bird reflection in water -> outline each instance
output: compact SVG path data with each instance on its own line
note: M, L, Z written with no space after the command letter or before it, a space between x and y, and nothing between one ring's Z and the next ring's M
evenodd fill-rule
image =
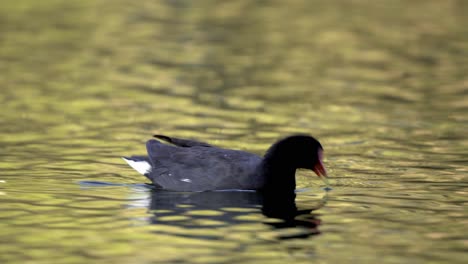
M295 202L296 193L278 196L273 194L250 191L222 191L200 192L176 192L160 190L152 190L149 208L153 215L149 220L153 224L169 223L166 221L160 221L160 219L170 219L174 216L190 216L182 220L170 221L170 225L179 226L185 228L209 228L246 223L252 223L253 219L243 216L261 213L268 218L259 221L278 229L300 227L302 231L298 234L288 235L280 235L277 239L306 238L312 235L321 234L318 228L321 224L321 220L316 217L312 212L324 206L327 200L327 194L326 192L317 205L310 208L298 209ZM218 225L202 225L203 221L208 219L212 221L209 221ZM201 214L191 212L206 212Z
M156 189L150 184L120 184L92 181L83 181L79 183L84 188L126 186L134 190L138 199L132 199L132 203L127 206L131 208L147 207L152 216L146 219L152 224L168 224L190 229L212 228L260 221L278 230L297 227L304 231L298 234L277 236L278 239L305 238L314 235L320 234L319 227L322 223L315 211L325 206L327 202L329 189L325 189L323 197L314 205L301 206L299 210L295 204L296 192L278 194L274 192L264 193L253 191L241 191L237 190L223 191L193 192L178 192ZM248 215L257 215L261 212L266 217L261 219L244 217ZM212 220L210 225L203 225L203 220ZM299 192L299 195L305 195L305 192ZM177 221L166 219L173 219L177 217ZM201 214L192 212L206 212ZM144 193L149 195L140 196Z

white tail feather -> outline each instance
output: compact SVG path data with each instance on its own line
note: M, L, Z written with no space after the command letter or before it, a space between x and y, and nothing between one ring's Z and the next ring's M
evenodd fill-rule
M143 175L150 173L152 169L151 164L150 164L146 161L142 160L138 161L133 160L122 157L122 159L126 161L130 166L138 172Z

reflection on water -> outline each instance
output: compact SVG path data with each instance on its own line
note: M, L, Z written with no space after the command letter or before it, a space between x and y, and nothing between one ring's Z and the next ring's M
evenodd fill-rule
M155 190L151 194L151 201L148 209L155 214L150 221L153 224L164 223L168 219L172 219L171 225L187 228L217 228L229 225L240 225L244 223L254 223L258 222L258 216L249 220L249 214L258 214L261 207L261 212L267 217L273 219L263 219L266 223L277 228L281 228L304 227L301 233L288 236L283 235L279 238L297 238L301 237L305 238L311 235L319 233L317 227L321 222L309 213L317 208L313 208L298 210L295 203L295 194L291 194L290 196L272 197L256 192L238 191L185 193Z
M467 192L468 60L467 1L394 1L386 5L371 1L192 1L56 1L20 1L4 0L0 8L0 171L0 263L145 263L162 262L241 263L327 262L394 263L463 262L466 257ZM284 199L259 197L256 193L179 194L153 191L145 187L146 180L126 166L119 157L129 153L145 154L144 143L152 134L159 133L209 142L224 147L244 150L262 154L277 138L297 132L313 134L323 143L333 191L324 196L320 180L300 170L297 175L298 188L308 190ZM82 183L112 183L102 186Z

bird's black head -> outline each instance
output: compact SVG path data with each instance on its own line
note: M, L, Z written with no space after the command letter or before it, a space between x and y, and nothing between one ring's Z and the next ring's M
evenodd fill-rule
M285 138L277 142L270 148L265 156L267 158L272 162L279 166L291 166L295 168L301 168L313 170L322 180L326 181L327 174L323 162L323 148L319 141L312 137L307 135L293 135Z

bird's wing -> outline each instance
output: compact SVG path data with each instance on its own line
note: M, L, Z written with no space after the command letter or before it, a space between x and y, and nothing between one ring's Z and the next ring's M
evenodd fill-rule
M157 135L152 136L158 139L160 139L167 142L180 147L190 147L199 146L208 147L212 147L211 145L206 143L192 140L176 138L167 136L165 135L161 135L157 134Z
M262 159L257 155L241 151L224 149L213 147L198 146L188 147L177 147L160 143L156 140L149 140L147 143L147 149L152 168L150 175L151 180L166 189L180 191L198 191L228 189L254 189L258 184L258 180L255 176L256 169Z

